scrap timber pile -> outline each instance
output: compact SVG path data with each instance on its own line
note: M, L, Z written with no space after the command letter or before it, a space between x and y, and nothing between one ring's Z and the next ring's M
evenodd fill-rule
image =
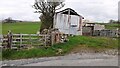
M51 43L52 45L56 43L63 43L67 41L68 41L68 35L60 32L58 29L52 29L50 30L44 29L42 33L43 34L45 34L50 35L51 41Z

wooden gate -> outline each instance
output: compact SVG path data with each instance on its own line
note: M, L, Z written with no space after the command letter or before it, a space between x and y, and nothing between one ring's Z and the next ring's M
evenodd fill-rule
M8 35L4 35L3 38L3 43L2 44L3 48L17 49L21 49L26 48L33 46L33 45L38 47L39 46L43 47L42 46L46 47L51 45L51 40L50 35L46 35L36 34L15 34L9 33Z
M2 47L4 49L24 49L34 47L48 47L56 43L62 43L67 40L68 40L67 37L67 35L65 34L61 34L60 32L54 31L49 34L14 34L10 32L6 35L3 35L3 39L1 40L3 40Z

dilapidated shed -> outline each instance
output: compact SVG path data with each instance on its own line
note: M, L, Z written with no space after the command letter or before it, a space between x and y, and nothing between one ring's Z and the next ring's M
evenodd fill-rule
M83 31L82 32L83 34L81 35L88 36L92 36L94 31L96 30L100 31L98 30L104 30L106 28L104 27L106 26L95 23L88 23L84 24L84 26L82 28Z
M56 13L54 17L54 28L56 28L62 33L67 34L78 35L82 35L82 19L84 19L84 18L72 9L70 8L68 8L66 9Z

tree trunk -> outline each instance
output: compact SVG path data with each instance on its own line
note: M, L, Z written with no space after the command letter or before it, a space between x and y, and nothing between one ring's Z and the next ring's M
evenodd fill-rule
M53 24L54 16L50 16L50 14L48 15L41 15L43 16L39 18L41 18L41 23L42 23L40 28L40 32L41 32L45 29L49 29L53 28Z

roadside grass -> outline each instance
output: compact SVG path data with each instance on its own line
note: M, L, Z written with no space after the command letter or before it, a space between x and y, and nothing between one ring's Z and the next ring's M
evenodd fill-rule
M34 34L35 33L39 30L40 26L40 22L19 22L15 23L3 23L2 26L2 32L3 34L7 34L10 29L13 33L19 33L30 34Z
M64 43L62 43L56 44L48 48L35 48L28 50L22 50L18 51L12 50L6 50L4 51L3 49L3 60L8 60L13 59L11 60L18 59L33 58L44 57L53 56L64 55L70 53L72 49L73 49L78 46L81 47L83 47L84 44L86 48L101 49L105 48L108 49L117 49L118 47L118 40L116 38L112 39L114 38L99 37L95 37L79 36L75 36L73 37L69 37L70 40L68 42ZM55 54L57 53L57 49L62 49L62 53L60 54Z

